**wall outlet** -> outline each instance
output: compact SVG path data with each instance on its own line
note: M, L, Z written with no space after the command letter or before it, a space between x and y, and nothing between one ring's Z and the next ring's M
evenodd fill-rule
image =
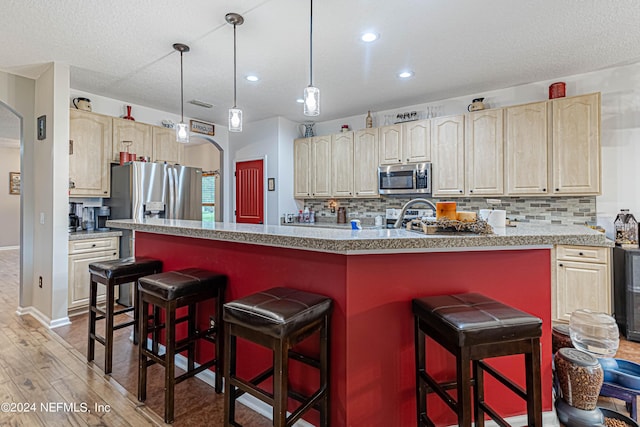
M43 286L43 280L42 276L39 276L39 279L38 284L39 288L42 288Z
M501 203L501 199L488 199L486 200L488 205L500 205Z
M40 224L45 224L45 215L42 211L40 214Z

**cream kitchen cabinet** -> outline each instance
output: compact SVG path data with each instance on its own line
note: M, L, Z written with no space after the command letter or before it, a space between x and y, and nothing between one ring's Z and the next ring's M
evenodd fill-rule
M329 135L325 136L316 136L311 139L311 164L312 168L311 183L311 192L313 197L320 198L328 198L332 196L331 186L332 176L332 154L331 145L332 137Z
M548 193L549 154L548 147L548 101L505 108L505 114L506 142L505 140L507 194L512 195L543 195Z
M135 153L137 157L141 156L153 158L152 126L147 124L118 118L112 118L113 122L112 154L111 161L115 162L119 162L119 153L126 150L123 141L131 141L132 143L129 147L129 153Z
M378 128L379 138L379 161L381 165L396 164L402 163L402 125L397 124L395 125L391 125Z
M584 308L599 312L611 314L612 310L611 295L612 291L611 268L611 248L603 247L569 246L556 246L555 277L552 289L552 319L562 321L569 321L571 313L577 309Z
M92 239L71 241L69 243L68 270L68 309L70 314L77 314L84 313L89 304L89 288L90 278L88 267L91 263L116 259L120 256L118 246L119 240L118 236ZM105 287L98 285L98 301L104 301L104 297Z
M409 163L416 162L427 162L431 161L431 120L420 120L402 124L402 148L401 157L403 161Z
M379 198L377 169L379 164L378 159L378 129L369 128L355 132L354 139L354 161L353 165L355 197L366 198Z
M465 172L464 165L464 127L465 119L464 115L457 115L455 116L439 117L431 120L432 130L432 186L433 196L457 196L464 195L465 190L464 183Z
M333 197L352 197L354 194L354 132L342 132L331 136L331 155L332 167L331 171L332 183L331 187Z
M468 195L474 196L479 195L494 195L499 196L504 194L504 164L503 109L493 109L474 112L469 114L467 122L467 138L465 144L466 186Z
M311 138L302 138L294 140L294 198L302 199L311 197Z
M112 118L110 117L80 110L72 109L70 113L69 140L69 197L110 197L110 171L109 160L111 151L112 127Z
M171 164L183 164L184 154L184 144L180 143L176 141L176 133L174 129L155 126L152 126L152 161L156 161L165 162Z
M601 173L600 146L600 93L557 99L551 101L552 117L552 186L554 194L600 194L601 190L600 177Z

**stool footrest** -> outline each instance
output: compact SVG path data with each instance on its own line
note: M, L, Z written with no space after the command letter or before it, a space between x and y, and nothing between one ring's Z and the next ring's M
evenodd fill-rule
M483 361L477 361L476 363L485 371L497 380L516 394L521 398L527 400L527 394L525 390L521 387L502 375L501 373L497 371L492 367L487 364Z
M420 416L420 422L428 427L435 427L435 424L425 415L427 414L422 413Z
M90 338L91 338L99 342L100 344L105 345L106 340L105 339L105 338L99 335L92 333L90 334Z
M318 401L324 397L327 391L326 386L318 390L312 395L308 397L302 395L302 394L292 391L288 393L289 396L302 403L299 407L290 414L286 421L287 425L293 425L308 409L312 408L319 409Z
M135 320L131 320L131 321L124 322L113 326L113 331L127 327L132 325L136 325L136 321Z
M232 386L236 388L235 393L235 398L241 397L244 393L248 393L264 402L269 404L273 406L274 402L273 399L273 395L255 386L264 380L255 383L255 385L253 381L256 379L250 380L245 380L241 378L235 376L230 378L225 378L225 382L228 381ZM259 378L262 374L258 376ZM267 378L270 376L269 374Z
M316 359L297 352L292 350L289 350L288 354L290 358L308 365L318 369L320 368L320 361Z
M121 310L114 311L113 315L115 316L117 315L126 313L134 311L136 309L133 307L126 307L128 308L119 309Z
M495 423L502 427L511 427L511 424L508 423L494 410L484 401L480 401L479 404L483 411L487 413Z
M434 392L455 412L457 412L457 406L458 404L454 398L437 382L429 375L422 369L419 371L419 375L422 381L426 382L429 388ZM448 388L453 388L452 386Z
M175 385L183 381L196 375L212 366L216 366L217 360L213 359L196 367L192 370L186 372L182 374L175 378Z

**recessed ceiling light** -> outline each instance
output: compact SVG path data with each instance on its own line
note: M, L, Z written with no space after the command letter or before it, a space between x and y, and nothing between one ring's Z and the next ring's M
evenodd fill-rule
M403 71L398 74L398 77L402 78L404 78L402 79L411 77L415 74L414 73L413 71Z
M379 37L379 35L375 33L371 32L367 32L367 33L362 34L361 39L362 41L367 42L372 42L378 39Z
M246 75L246 80L253 82L255 82L259 80L259 78L257 76L253 75L248 75L247 77Z
M296 98L296 102L301 104L305 102L304 101L302 98L298 98L297 100Z

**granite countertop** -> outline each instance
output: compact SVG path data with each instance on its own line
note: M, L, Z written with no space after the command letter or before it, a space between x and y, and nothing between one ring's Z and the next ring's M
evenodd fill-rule
M69 233L69 241L85 240L98 238L115 237L119 237L123 234L121 230L112 230L106 231L82 231Z
M557 225L519 224L515 227L507 227L498 234L488 235L477 235L468 233L427 235L402 229L368 228L361 230L351 230L317 227L296 227L286 226L208 222L184 220L151 219L137 220L108 220L107 225L111 227L160 234L281 247L304 250L346 254L360 254L457 251L549 248L556 244L612 247L613 243L605 235L586 226L570 225Z

